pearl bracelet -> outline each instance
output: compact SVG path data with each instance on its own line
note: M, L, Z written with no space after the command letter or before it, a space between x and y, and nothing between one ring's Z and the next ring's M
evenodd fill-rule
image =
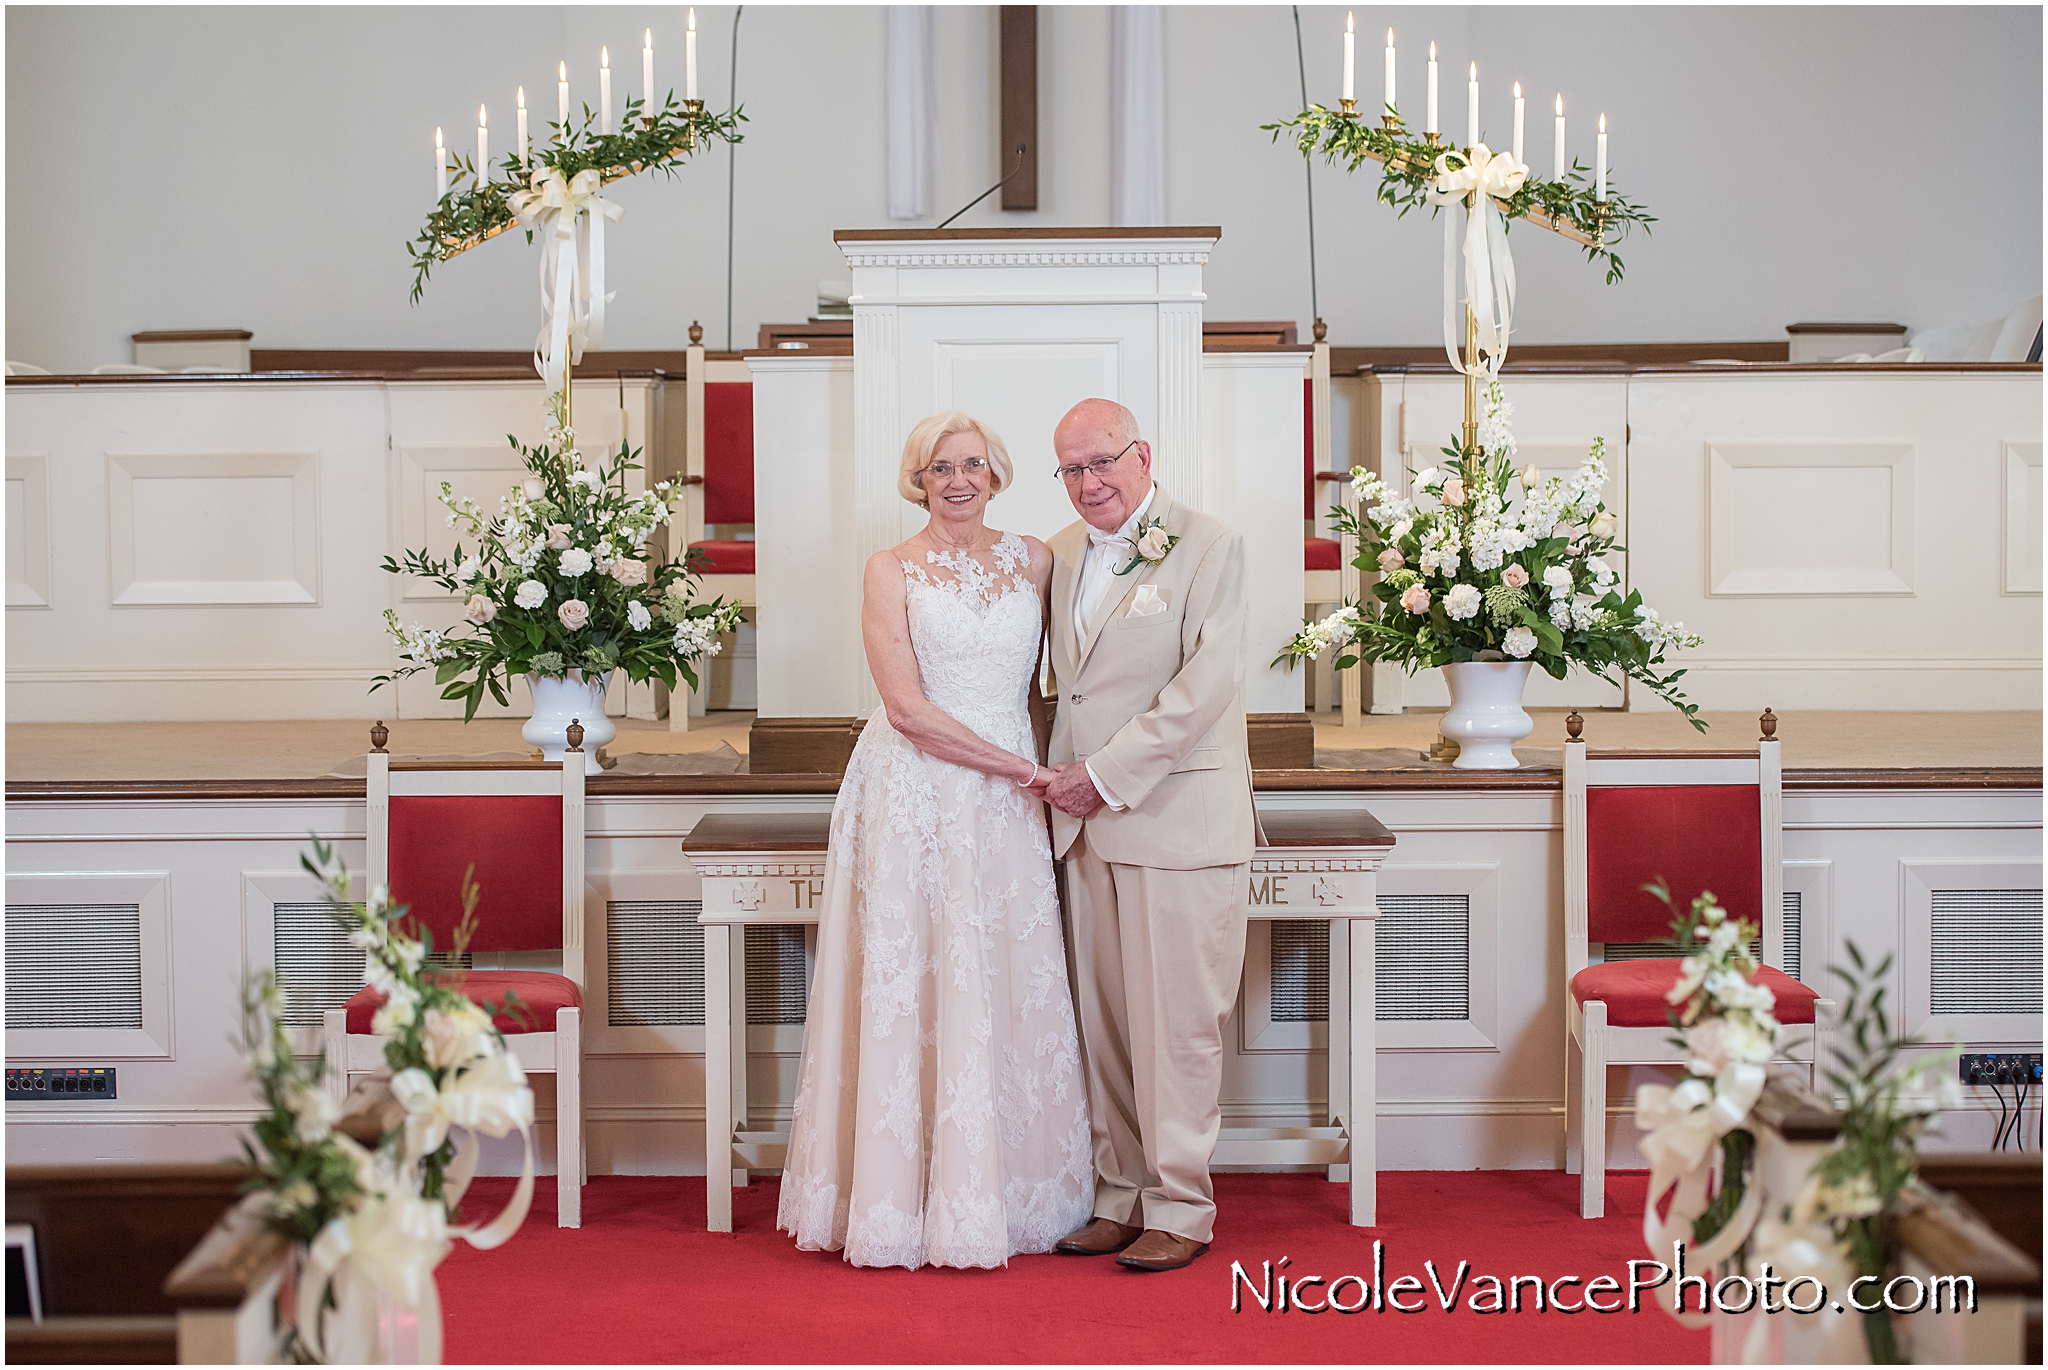
M1040 766L1035 761L1030 775L1026 780L1015 782L1018 788L1028 788L1031 784L1035 783Z

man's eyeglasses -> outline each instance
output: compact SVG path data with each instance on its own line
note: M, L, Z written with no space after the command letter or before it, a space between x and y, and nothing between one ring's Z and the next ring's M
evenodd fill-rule
M920 475L934 477L942 482L952 479L956 473L965 473L971 478L989 469L989 464L984 458L971 458L957 464L947 460L937 461L924 468Z
M1055 474L1068 485L1078 485L1086 474L1091 473L1099 479L1105 479L1121 458L1139 440L1135 439L1116 455L1096 458L1086 462L1056 467Z

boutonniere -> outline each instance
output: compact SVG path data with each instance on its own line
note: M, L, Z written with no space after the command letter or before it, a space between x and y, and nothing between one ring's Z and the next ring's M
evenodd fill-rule
M1127 566L1115 572L1118 577L1129 574L1141 564L1156 565L1162 562L1180 538L1165 531L1161 517L1156 516L1148 522L1140 522L1134 542L1134 556Z

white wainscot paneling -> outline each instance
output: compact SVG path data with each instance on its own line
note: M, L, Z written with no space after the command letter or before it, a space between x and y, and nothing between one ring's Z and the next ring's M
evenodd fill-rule
M170 938L170 871L9 873L6 882L8 965L7 1058L57 1062L166 1058L174 1055Z
M1833 444L1716 444L1709 446L1710 594L1723 596L1912 594L1914 588L1915 449L1911 443Z
M6 460L6 570L7 608L51 608L51 521L47 454L10 454Z
M2037 441L2025 442L2004 442L2004 550L2002 590L2009 595L2041 595L2043 585L2043 444Z
M1899 882L1902 1007L1900 1029L1907 1040L1928 1045L1962 1041L2039 1049L2042 1036L2042 864L2037 861L1901 860Z
M107 487L111 603L118 606L315 604L320 600L320 536L319 453L142 453L109 451Z

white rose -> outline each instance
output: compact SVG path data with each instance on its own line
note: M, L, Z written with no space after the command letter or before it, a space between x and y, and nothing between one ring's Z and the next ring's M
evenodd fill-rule
M427 1010L423 1027L424 1051L430 1064L439 1067L459 1066L490 1051L489 1020L477 1005L466 1003L453 1011Z
M1446 614L1454 619L1468 620L1474 617L1481 607L1481 595L1477 587L1461 583L1452 587L1445 596L1443 602Z
M1540 467L1533 463L1529 463L1520 474L1521 481L1526 489L1532 489L1540 485L1542 479Z
M1518 625L1510 629L1504 636L1502 649L1510 658L1525 659L1532 654L1537 644L1537 638L1533 631L1525 626Z
M1145 531L1137 540L1136 545L1139 554L1146 560L1155 562L1163 559L1168 549L1168 535L1162 527L1154 526Z
M538 500L542 498L545 492L545 487L543 482L539 477L529 476L522 482L522 491L527 500Z
M582 601L573 599L564 602L557 610L558 618L564 627L571 631L578 631L585 627L589 618L589 606Z
M1608 539L1615 536L1618 525L1612 513L1602 510L1591 519L1588 530L1596 538Z
M561 553L559 561L560 569L565 576L579 577L592 569L593 559L590 553L580 548L571 548Z
M1441 473L1438 468L1431 466L1416 474L1416 488L1421 489L1427 489L1438 479Z
M610 574L620 584L626 586L640 585L646 582L646 564L636 559L621 557L611 563Z
M1413 521L1409 519L1402 519L1390 529L1393 540L1398 541L1406 537L1413 525Z
M465 618L473 624L484 625L492 621L497 612L494 604L484 596L479 594L471 596L466 607Z
M550 549L560 551L570 548L570 525L561 523L547 524L546 546Z
M515 595L515 603L519 608L531 610L540 607L547 600L547 591L544 585L536 580L529 579L521 583L517 588Z
M480 570L480 563L477 557L471 556L463 560L455 574L455 578L462 583L466 583L475 579Z
M645 631L651 625L651 613L642 601L635 600L628 604L627 612L628 622L634 631Z
M587 470L579 469L571 473L569 480L572 485L580 485L593 490L597 487L597 479L594 474Z
M410 1025L416 1018L415 1004L407 999L393 997L373 1015L371 1030L374 1035L383 1036L389 1035L399 1028Z
M1573 589L1573 580L1570 572L1566 567L1554 565L1546 568L1543 577L1544 582L1553 596L1563 596L1571 594Z

